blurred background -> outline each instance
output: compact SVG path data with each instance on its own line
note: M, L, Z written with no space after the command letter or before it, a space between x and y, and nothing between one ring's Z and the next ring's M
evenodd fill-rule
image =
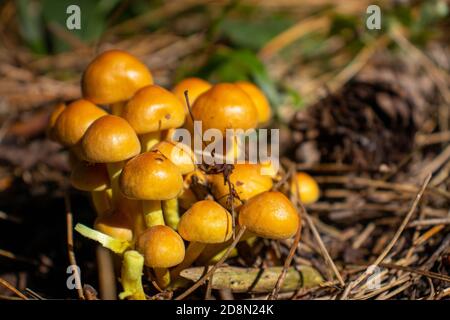
M250 80L263 89L270 101L274 112L272 127L281 128L282 151L287 161L297 162L299 168L309 171L344 176L343 180L318 180L331 189L319 204L310 208L312 214L324 220L320 230L332 257L339 265L366 262L377 256L378 236L395 232L388 227L398 221L400 212L414 195L402 189L387 198L368 197L363 191L374 187L370 184L348 186L347 174L393 182L420 183L428 172L435 174L434 187L439 196L428 203L435 217L448 218L448 178L450 153L446 148L449 140L450 3L443 0L418 1L396 0L299 1L295 0L183 0L150 1L132 0L1 0L0 5L0 276L22 290L29 288L46 298L76 298L76 293L66 288L67 264L64 194L69 195L76 221L91 225L94 216L84 195L68 188L68 155L56 144L45 139L45 126L52 107L58 102L75 100L81 96L79 84L84 67L100 52L113 48L125 50L137 56L151 69L157 84L169 88L187 76L197 76L213 82ZM96 277L94 244L76 238L75 249L85 283L96 286ZM381 9L381 29L369 30L366 25L368 5L377 4ZM81 30L68 30L66 8L75 3L81 10ZM422 250L426 258L441 244L448 228L441 228L439 237ZM363 245L353 246L355 238L371 224L370 239ZM305 250L302 254L321 270L319 252ZM0 295L6 298L11 294L0 286ZM379 116L375 122L369 109ZM405 289L400 294L413 295ZM322 163L335 165L330 169ZM332 206L337 200L342 206Z

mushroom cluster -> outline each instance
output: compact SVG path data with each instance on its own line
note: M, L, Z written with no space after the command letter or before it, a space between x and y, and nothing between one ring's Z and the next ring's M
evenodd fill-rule
M111 50L102 53L89 64L82 77L82 99L70 103L57 105L50 118L47 135L69 150L72 169L71 182L74 188L90 193L97 216L93 228L78 224L75 229L84 236L97 241L120 256L122 263L120 280L123 288L120 299L146 299L141 280L144 268L148 267L158 289L168 289L177 279L181 271L194 263L207 263L230 245L236 227L245 226L246 230L241 241L256 237L275 239L286 239L292 237L301 225L300 216L291 202L282 192L274 190L274 180L279 179L276 171L264 176L261 169L271 164L236 164L230 166L231 170L207 170L196 162L195 151L173 140L176 129L182 127L193 133L193 121L202 121L202 130L217 129L225 135L226 129L254 129L268 123L271 117L271 110L267 99L258 87L248 82L210 84L202 79L190 78L183 80L170 91L153 83L153 77L149 69L135 57L125 51ZM301 201L316 201L320 192L313 179L298 175L290 191L299 193ZM233 157L240 152L233 149Z

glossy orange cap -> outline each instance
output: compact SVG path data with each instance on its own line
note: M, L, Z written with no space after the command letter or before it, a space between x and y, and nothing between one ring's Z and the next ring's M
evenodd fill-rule
M178 231L182 238L190 242L213 243L221 243L229 240L232 235L232 218L229 212L217 203L211 200L203 200L196 203L182 215L178 227Z
M98 104L110 104L127 100L131 98L137 90L145 86L153 83L153 79L151 73L147 67L134 56L124 51L116 50L110 50L100 54L89 64L84 73L82 79L82 92L84 98Z
M154 268L167 268L175 266L179 264L183 261L185 254L185 250L184 243L180 235L171 228L163 225L158 225L150 228L140 235L137 242L138 251L142 253L144 257L146 266Z
M255 85L249 82L245 81L242 81L234 83L249 95L253 102L257 110L258 116L258 123L261 124L267 123L270 119L272 114L271 109L269 102L263 92Z
M73 147L79 142L80 142L83 136L92 123L99 118L107 114L104 110L98 107L89 101L81 99L71 103L62 111L58 117L54 126L54 131L56 139L62 144L69 147Z
M88 129L82 141L83 154L86 159L93 162L104 163L124 161L140 153L141 147L139 140L133 129L126 120L117 116L107 115L95 121Z
M272 180L270 176L261 174L261 167L256 164L236 164L229 178L231 183L234 185L235 190L239 196L240 200L245 201L258 194L271 189L273 185ZM211 175L210 180L212 187L212 192L214 196L223 206L227 206L227 201L229 193L229 188L228 184L224 184L223 174L214 174L216 175ZM234 203L235 208L237 208L243 203L235 198Z
M200 78L190 77L192 78L187 78L178 83L173 89L172 91L179 99L185 107L186 116L189 112L186 102L184 91L188 91L189 102L192 107L197 98L203 93L210 89L213 86L208 82Z
M127 197L132 199L151 200L168 200L176 197L182 191L183 185L183 181L181 173L177 166L159 152L151 151L139 155L127 162L123 169L120 178L120 186L123 194Z
M241 89L236 85L228 83L216 84L210 89L198 97L192 108L192 112L195 120L202 121L202 126L203 130L214 128L219 130L225 135L226 129L244 129L256 128L258 121L258 116L256 108L249 96Z
M290 190L293 195L298 191L298 196L301 201L305 204L310 204L315 202L319 199L320 195L320 190L318 185L314 178L308 174L303 172L300 172L295 175L291 181Z
M187 174L195 170L194 155L191 149L185 145L181 143L172 142L168 141L162 141L153 146L151 150L158 151L162 154L167 158L179 168L182 175Z
M185 117L184 107L177 97L169 91L161 87L154 85L150 85L139 90L128 102L124 108L121 116L127 120L138 134L142 134L179 127L183 125Z
M276 239L285 239L289 238L295 234L299 226L300 220L298 213L286 196L279 192L267 191L256 196L247 201L241 208L239 212L239 224L248 228L247 230L263 238Z

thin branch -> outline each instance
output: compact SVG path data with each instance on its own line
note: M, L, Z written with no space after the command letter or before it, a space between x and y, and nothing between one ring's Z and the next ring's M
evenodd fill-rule
M75 255L74 251L73 238L73 218L72 214L71 209L70 199L67 193L65 193L64 198L66 210L66 215L67 237L67 243L68 257L71 265L77 267L74 268L75 276L76 281L79 281L80 286L77 286L77 292L80 299L85 300L84 294L82 289L81 280L81 276L78 271L79 269L77 264Z
M388 245L385 248L372 265L367 268L357 279L349 284L344 291L344 293L340 299L346 299L350 293L350 291L354 288L365 279L373 273L378 265L383 262L383 261L397 242L400 236L408 224L412 216L415 212L418 205L431 179L431 173L425 180L421 188L417 194L413 203L409 211L403 220L402 223Z
M1 278L0 279L0 285L4 286L6 288L15 294L19 297L24 300L29 300L26 296L13 286L7 281Z
M290 249L288 256L285 261L282 271L271 294L268 296L268 300L276 300L279 292L282 286L288 270L291 264L299 243L301 236L302 225L300 221L299 223L295 237ZM296 182L296 191L294 195L295 202L297 211L297 215L300 207L303 215L306 211L304 207L298 200L299 188L297 178L296 180L294 176L295 170L295 166L291 164L287 176L289 176L294 180L290 180ZM300 220L301 215L299 215Z
M308 213L305 210L304 215L306 221L318 243L321 251L326 261L331 267L337 278L341 286L345 286L345 283L338 269L333 260L329 254L324 244L318 231Z
M437 273L424 270L416 269L412 268L389 263L382 263L381 262L380 267L399 270L417 274L430 278L443 281L448 282L450 283L450 276L449 276L442 274Z

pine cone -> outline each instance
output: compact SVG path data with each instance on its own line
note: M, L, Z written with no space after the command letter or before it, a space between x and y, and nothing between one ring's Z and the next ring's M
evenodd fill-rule
M327 96L310 107L296 113L290 125L293 132L294 148L294 156L297 161L305 163L324 162L334 162L355 165L362 169L377 168L382 164L391 164L402 160L410 152L413 145L415 134L429 116L435 112L438 97L437 90L433 83L413 61L405 61L382 54L378 56L373 62L338 92Z

